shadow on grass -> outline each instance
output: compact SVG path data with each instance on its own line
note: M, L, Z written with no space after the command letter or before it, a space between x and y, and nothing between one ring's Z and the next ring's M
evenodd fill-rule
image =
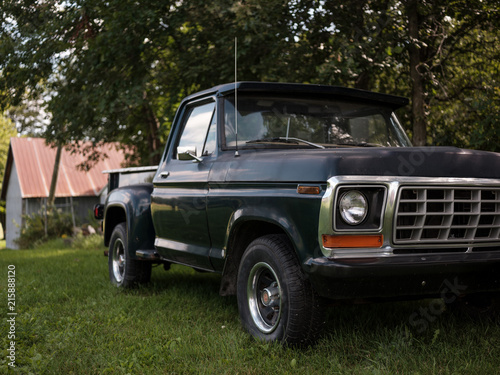
M213 273L202 273L185 266L173 265L169 271L165 271L161 266L153 268L151 280L149 283L132 288L123 290L116 287L116 293L149 300L152 298L157 299L156 303L160 304L167 310L172 308L172 305L180 305L185 306L185 309L194 311L200 306L204 306L204 311L211 309L222 310L229 315L238 316L236 297L223 297L219 295L219 288L221 279L221 275Z
M485 333L494 328L496 323L485 319L474 320L470 317L455 313L448 305L438 312L432 310L439 300L426 300L370 303L366 304L342 304L328 306L322 335L320 339L321 345L332 345L342 347L353 347L376 346L378 342L384 342L397 347L407 348L413 345L421 345L439 342L438 337L442 340L453 337L467 342L467 329ZM151 283L123 292L128 295L148 299L152 298L159 299L157 303L166 311L172 311L174 306L182 306L187 313L196 315L195 310L209 311L237 323L238 311L236 297L220 297L219 290L221 276L217 274L197 272L185 266L173 266L171 270L166 272L160 267L154 268Z
M204 272L198 272L189 267L177 265L173 265L171 270L165 271L162 266L154 267L152 274L151 281L147 284L128 290L129 293L144 295L145 296L150 295L163 294L173 290L177 290L189 294L194 293L208 294L217 297L221 278L219 274Z

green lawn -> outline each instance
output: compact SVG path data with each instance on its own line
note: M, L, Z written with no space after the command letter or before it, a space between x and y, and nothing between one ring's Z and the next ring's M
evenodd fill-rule
M0 250L0 287L2 303L0 373L43 374L290 374L496 374L500 366L500 326L489 320L477 321L445 311L437 316L421 334L410 323L410 316L421 309L429 307L432 301L425 301L334 307L329 309L324 335L314 347L306 349L285 348L277 344L262 344L251 339L240 327L235 298L219 297L218 292L219 276L199 273L177 265L167 272L160 267L154 268L151 285L130 291L121 291L108 283L107 264L101 250L70 249L53 242L48 248L22 251ZM7 269L14 264L16 272L16 369L9 368L5 354L9 346L7 314Z

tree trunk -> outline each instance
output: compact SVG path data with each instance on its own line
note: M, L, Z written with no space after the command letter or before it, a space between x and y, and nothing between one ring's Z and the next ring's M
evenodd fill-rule
M148 126L149 130L148 135L148 143L150 151L149 161L150 165L158 165L161 157L161 146L159 138L159 128L160 126L159 121L152 108L150 104L147 100L147 95L148 94L144 93L144 97L145 101L143 105L143 109Z
M419 43L419 27L420 27L418 11L418 0L410 0L407 4L408 27L410 42L409 47L410 69L410 75L412 87L411 101L412 107L413 133L413 144L416 146L426 146L427 128L425 114L425 95L423 78L419 70L421 63L421 53Z
M49 195L48 200L48 204L49 206L53 206L55 201L55 194L58 177L60 163L62 147L61 145L58 145L57 149L56 154L53 172L51 182Z
M365 70L361 72L357 79L355 83L355 88L359 89L368 90L372 89L371 84L371 76L369 72Z

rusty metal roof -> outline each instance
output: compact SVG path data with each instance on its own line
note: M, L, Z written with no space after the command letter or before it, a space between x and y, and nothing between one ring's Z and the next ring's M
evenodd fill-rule
M48 197L50 188L56 153L56 148L49 147L42 138L11 138L6 170L3 183L2 194L2 199L5 199L6 191L11 173L13 162L15 163L21 189L21 197L26 198L39 198ZM107 176L101 171L120 168L125 160L123 151L117 149L117 144L107 144L97 149L107 155L106 159L99 161L90 171L83 171L76 167L87 159L82 155L77 153L72 153L63 148L61 154L61 158L55 196L60 197L97 196L107 183Z

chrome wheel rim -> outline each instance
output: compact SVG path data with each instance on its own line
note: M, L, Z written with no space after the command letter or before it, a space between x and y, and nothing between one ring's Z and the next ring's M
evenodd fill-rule
M250 313L254 323L261 332L268 334L274 331L277 327L280 321L281 315L281 287L277 275L271 266L264 262L259 262L253 266L250 272L247 285L247 296Z
M126 261L125 258L125 249L123 243L120 239L117 239L114 244L112 255L112 268L114 277L117 282L120 283L123 281Z

